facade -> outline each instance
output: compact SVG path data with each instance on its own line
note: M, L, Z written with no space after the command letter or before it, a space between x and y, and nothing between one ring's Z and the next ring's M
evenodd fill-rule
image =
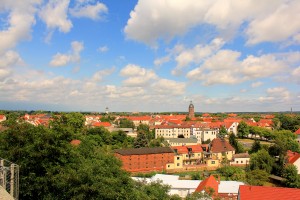
M182 165L194 165L201 164L203 160L203 150L201 146L199 145L189 145L185 146L173 146L172 148L176 155L177 156L181 156L182 158Z
M158 125L160 126L155 126L155 138L163 137L164 138L177 138L179 137L190 138L191 132L191 128L188 126L174 126L162 125Z
M198 141L196 138L168 138L164 141L167 141L170 146L180 146L193 145L197 145Z
M229 160L232 160L233 156L235 153L235 149L224 139L217 138L213 140L209 146L209 150L210 156L212 159L217 159L220 161L221 161L226 158Z
M168 164L174 164L174 153L172 149L168 147L158 147L154 148L149 148L127 149L123 149L115 150L115 156L121 160L123 164L123 169L130 172L140 172L159 171L166 170Z
M197 125L196 125L191 128L191 135L197 138L198 142L198 143L202 144L205 141L209 140L211 141L216 138L219 131L219 129L217 128L212 128L204 127Z
M234 154L232 160L231 162L230 160L230 165L235 166L245 166L249 164L250 162L250 155L247 153L242 153L238 154Z

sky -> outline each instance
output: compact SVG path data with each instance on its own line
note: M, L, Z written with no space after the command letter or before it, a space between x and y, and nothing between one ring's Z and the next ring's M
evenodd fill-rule
M111 112L166 112L187 111L191 100L194 104L196 112L273 112L294 110L300 112L300 0L294 0L156 0L48 0L24 0L20 1L0 0L0 110L32 110L104 112L107 106Z

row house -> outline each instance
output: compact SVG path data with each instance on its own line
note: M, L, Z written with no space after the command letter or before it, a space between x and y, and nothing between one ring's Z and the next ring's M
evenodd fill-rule
M196 145L198 144L198 140L195 138L169 138L165 139L166 143L167 141L169 145L172 146L181 146L192 145Z
M190 138L191 134L191 128L188 126L173 126L165 125L161 125L159 126L155 126L155 138L163 137L164 138L177 138L179 137Z
M151 125L150 124L150 122L152 118L151 116L128 116L124 117L121 118L127 118L127 119L132 121L136 127L140 125L141 124Z
M171 147L174 151L177 157L178 156L182 156L182 164L185 165L194 165L199 164L202 162L203 158L203 150L201 146L199 145L189 145L185 146L175 146Z
M212 141L213 139L217 138L217 133L218 135L219 130L218 128L214 128L204 127L200 125L196 125L191 128L191 135L197 138L198 142L198 143L202 144L203 142L208 140Z

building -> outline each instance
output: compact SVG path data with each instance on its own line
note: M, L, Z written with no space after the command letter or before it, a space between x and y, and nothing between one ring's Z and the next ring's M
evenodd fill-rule
M219 129L217 128L212 128L205 126L197 124L192 127L191 128L191 135L197 138L198 142L198 143L202 144L204 142L208 140L212 141L213 139L217 138L217 133L218 135Z
M188 112L188 117L191 119L195 118L194 110L194 106L191 100L188 110L189 114Z
M201 146L199 145L189 145L185 146L173 146L172 148L176 155L177 156L181 156L182 158L182 165L194 165L201 164L203 161L203 150Z
M172 168L174 165L174 153L172 149L168 147L157 147L155 148L139 148L133 149L135 148L127 149L121 149L115 150L115 156L121 160L123 164L123 169L130 172L139 172L160 171L165 170L168 168Z
M209 147L209 151L213 159L214 158L215 158L221 161L222 160L226 157L228 160L232 160L234 153L235 155L235 150L229 143L229 142L224 139L216 138L211 143Z
M2 122L6 120L6 116L4 115L0 115L0 122Z
M276 200L291 199L296 200L300 199L300 189L293 188L273 187L262 186L258 186L240 185L239 188L238 196L238 200L262 200L260 199L269 200Z
M287 152L288 163L291 164L295 165L297 167L298 173L299 175L300 173L300 153L290 151L289 149Z
M157 125L159 126L155 126L155 138L157 138L162 137L166 139L167 138L176 138L181 137L186 138L190 138L191 134L191 130L190 126L186 125L185 126L173 125L172 126L166 125Z
M232 158L232 161L230 161L230 165L235 166L245 166L249 164L250 162L250 155L247 153L242 153L238 154L234 154Z
M168 138L164 140L167 141L170 146L180 146L193 145L197 145L198 141L196 138Z

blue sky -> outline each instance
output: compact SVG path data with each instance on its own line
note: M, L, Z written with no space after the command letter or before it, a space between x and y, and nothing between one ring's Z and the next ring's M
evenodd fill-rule
M244 111L273 112L291 110L300 110L300 20L300 0L267 0L259 2L255 0L133 0L129 1L111 0L102 1L90 0L26 0L20 1L0 0L0 109L25 110L88 111L103 112L107 106L112 111L150 111L154 112L187 111L190 100L194 102L196 112L239 112Z

